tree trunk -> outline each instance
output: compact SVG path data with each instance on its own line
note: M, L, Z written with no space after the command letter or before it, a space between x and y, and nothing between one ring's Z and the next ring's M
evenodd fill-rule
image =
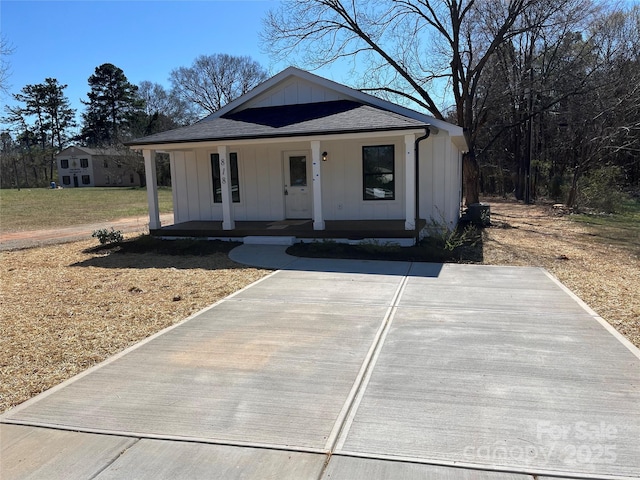
M18 171L16 159L14 156L13 163L15 176L16 186L19 192L20 188L20 183L18 173Z
M466 206L479 202L479 167L474 152L471 151L463 155L463 177L464 181L463 190Z
M580 173L578 169L576 168L573 175L571 187L567 199L566 206L570 208L574 207L576 201L577 193L577 186L578 180Z

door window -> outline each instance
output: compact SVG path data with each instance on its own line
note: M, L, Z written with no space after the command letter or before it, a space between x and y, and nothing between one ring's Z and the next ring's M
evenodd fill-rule
M290 178L291 186L298 187L303 187L307 186L307 175L306 156L291 156L289 158Z

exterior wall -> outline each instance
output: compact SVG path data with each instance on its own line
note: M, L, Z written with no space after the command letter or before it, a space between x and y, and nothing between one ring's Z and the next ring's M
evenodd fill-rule
M404 219L406 198L404 136L375 139L321 142L319 150L328 152L328 161L320 163L323 201L323 215L325 220L349 220ZM309 142L294 142L230 147L229 152L236 152L238 156L240 203L233 203L233 216L236 221L276 221L285 219L284 190L284 160L286 152L305 151L311 155ZM462 166L461 153L446 134L441 132L420 142L420 218L454 227L459 219ZM217 152L215 148L171 153L171 170L174 200L175 222L222 220L222 204L213 202L213 185L210 155ZM363 200L362 146L395 145L395 200Z
M64 188L76 188L76 183L74 177L77 179L77 187L91 187L95 186L95 180L91 155L88 154L76 148L64 150L65 155L60 155L56 157L58 172L58 178L59 184ZM87 167L81 167L83 159L87 159ZM63 168L63 161L68 162L68 168ZM88 183L83 182L83 177L89 179Z
M117 157L106 155L93 155L92 160L95 186L101 186L132 187L141 185L139 175L131 168L125 164L118 165ZM105 168L105 160L107 165Z
M328 161L322 162L323 212L325 220L344 220L405 219L405 170L404 137L399 137L374 138L361 140L321 142L320 151L328 152ZM394 156L395 166L394 173L395 193L394 200L363 200L362 146L395 145Z
M125 163L118 167L117 155L97 155L89 153L78 147L69 147L61 152L56 158L58 171L58 184L65 188L75 188L74 175L78 180L78 187L98 187L113 186L120 187L141 185L139 175ZM82 159L87 159L87 167L82 167ZM62 165L65 159L68 163L68 167L63 169ZM89 177L89 183L83 183L83 177ZM68 177L69 182L65 183L64 177ZM108 167L104 166L106 160Z
M419 216L428 222L445 223L452 227L457 224L460 213L460 206L462 171L461 153L446 134L441 133L431 137L420 143L420 204Z
M253 221L284 220L283 150L304 149L307 144L299 143L282 145L249 146L229 147L229 153L235 152L238 156L240 203L233 203L234 219L240 221ZM211 154L218 151L214 149L201 149L194 151L173 153L171 157L171 171L174 196L174 213L176 223L192 220L222 220L222 204L214 202L211 163Z
M328 161L322 163L323 213L325 220L388 219L405 219L405 173L404 138L399 136L381 139L321 142L320 151L328 151ZM285 219L284 176L284 160L286 152L306 151L311 162L310 146L308 142L294 142L290 143L230 147L229 152L236 152L238 156L240 203L233 203L233 218L238 221L276 221ZM210 156L216 149L200 149L193 151L178 151L171 154L171 170L174 199L174 213L176 222L196 220L222 220L222 205L213 201L213 185ZM395 200L363 200L362 146L395 145ZM312 178L310 174L308 178L310 185Z

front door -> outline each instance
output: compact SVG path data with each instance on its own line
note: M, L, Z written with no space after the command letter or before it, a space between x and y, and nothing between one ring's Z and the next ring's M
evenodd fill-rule
M284 193L285 197L285 217L289 219L312 218L312 196L309 182L310 176L309 172L310 168L309 156L304 154L285 154L284 169L285 189Z

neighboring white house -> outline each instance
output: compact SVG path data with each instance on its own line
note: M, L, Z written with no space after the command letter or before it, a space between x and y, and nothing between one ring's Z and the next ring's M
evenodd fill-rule
M59 185L65 188L119 186L140 186L140 178L131 166L131 155L125 155L121 152L107 149L93 149L85 147L72 146L63 150L56 156L58 172Z
M264 222L270 236L282 227L281 235L287 235L284 221L307 220L317 236L340 237L339 232L331 236L325 231L359 221L396 221L396 230L416 231L416 217L420 227L433 221L454 226L459 219L461 202L462 155L467 149L462 128L364 93L291 66L196 124L134 140L126 145L143 152L149 193L150 230L162 235L157 205L155 151L169 152L172 180L175 224L186 224L207 231L205 222L213 222L207 236L219 236L218 228L230 236L241 236L242 222ZM416 147L420 158L416 163Z

